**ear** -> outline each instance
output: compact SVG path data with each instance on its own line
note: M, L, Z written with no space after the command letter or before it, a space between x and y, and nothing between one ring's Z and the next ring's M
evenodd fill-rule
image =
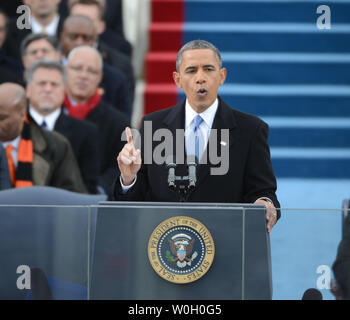
M25 118L26 120L27 114L27 108L25 107L21 109L20 114L20 115L24 122Z
M179 73L175 71L173 73L173 79L175 83L178 88L182 88L181 81L181 77Z
M29 99L30 101L31 93L31 86L27 84L26 89L26 95L27 99Z
M220 81L220 85L223 85L227 76L227 69L225 68L221 68L220 71L220 75L221 79Z
M105 21L101 21L103 20L99 21L99 25L98 27L97 34L100 35L104 32L106 28L106 24Z
M22 60L22 63L26 71L29 67L28 65L27 67L27 61L26 56L23 56L21 60Z

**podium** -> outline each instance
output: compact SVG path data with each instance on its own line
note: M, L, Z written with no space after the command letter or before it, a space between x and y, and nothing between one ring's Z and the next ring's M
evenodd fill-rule
M45 288L45 281L48 281L49 287L46 291L52 291L54 299L87 299L89 244L89 220L91 216L89 207L73 206L0 206L1 221L0 226L0 300L48 299L43 293L36 297L32 290L42 292ZM30 269L29 278L25 282L24 271L20 266L24 266ZM24 288L18 287L18 283L28 285ZM35 276L34 269L43 271Z
M272 299L272 287L270 241L266 230L265 207L261 205L241 204L189 203L114 202L99 203L98 208L90 284L88 295L88 299L149 300L211 300ZM169 248L171 240L162 240L170 231L170 223L163 223L177 217L180 226L187 221L198 221L210 232L215 249L210 266L197 280L184 283L169 280L180 279L182 275L202 272L195 269L195 263L203 255L197 247L192 250L199 254L188 255L184 261L185 252L182 257L183 247L176 258L176 253ZM171 239L183 238L189 248L191 240L187 240L183 230L195 233L188 224L188 227L180 227ZM159 238L158 249L150 254L150 238L158 232ZM178 265L168 268L166 261L180 261ZM197 239L204 249L205 254L209 254L212 248L203 246L202 240ZM188 262L193 264L187 271L180 266ZM161 275L156 272L157 268L164 271ZM172 258L162 256L165 251ZM160 244L169 249L160 249ZM161 256L155 259L155 252Z

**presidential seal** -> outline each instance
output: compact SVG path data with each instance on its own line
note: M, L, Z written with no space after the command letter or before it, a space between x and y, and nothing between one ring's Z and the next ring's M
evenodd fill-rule
M215 248L213 239L208 229L198 220L184 216L179 216L165 220L157 226L150 237L148 244L148 255L150 263L157 274L166 280L175 283L183 284L192 282L197 280L204 276L211 266L214 258Z

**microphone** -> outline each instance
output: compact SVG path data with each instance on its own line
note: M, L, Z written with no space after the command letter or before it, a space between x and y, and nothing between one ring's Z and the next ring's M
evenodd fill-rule
M187 159L188 171L188 181L189 179L188 188L189 190L193 190L195 188L196 184L196 164L197 166L196 158L197 160L196 156L192 155L188 155Z
M32 296L34 300L53 300L53 296L47 279L44 272L41 268L31 268L31 288Z
M171 190L175 190L175 179L176 181L175 172L176 164L172 162L173 158L173 156L168 156L166 161L168 170L168 185Z
M302 300L323 300L323 298L322 294L319 290L314 288L310 288L305 291L303 295Z
M191 191L192 190L195 188L196 184L196 163L194 162L188 162L188 169L189 183L188 187Z

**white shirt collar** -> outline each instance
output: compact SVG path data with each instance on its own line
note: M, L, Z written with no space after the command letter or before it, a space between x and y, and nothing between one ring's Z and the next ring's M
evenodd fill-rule
M42 33L44 29L48 35L55 36L56 36L56 34L59 22L59 15L56 15L52 22L48 25L49 26L43 27L32 15L31 20L31 28L33 33Z
M211 129L215 116L218 106L218 99L216 98L213 104L204 111L204 112L200 113L200 116L203 118L204 122L208 128L209 129ZM191 124L193 120L198 114L190 105L188 101L188 99L186 99L185 112L185 129L187 129Z
M3 142L2 143L5 149L8 145L12 145L16 151L17 149L18 151L19 144L21 137L22 136L18 136L18 137L11 141Z
M45 120L47 127L46 129L51 131L54 130L54 127L57 120L60 114L61 110L61 108L59 108L54 111L48 115L44 117L34 109L31 107L29 108L29 112L31 116L40 127L42 123Z
M78 102L77 102L67 94L67 97L70 102L72 106L75 106L79 104ZM82 102L84 103L87 101Z
M15 166L17 167L18 159L17 154L18 156L18 151L19 145L21 138L21 136L19 136L12 141L2 142L2 144L5 149L8 145L12 145L13 147L12 152L11 150L11 155Z

